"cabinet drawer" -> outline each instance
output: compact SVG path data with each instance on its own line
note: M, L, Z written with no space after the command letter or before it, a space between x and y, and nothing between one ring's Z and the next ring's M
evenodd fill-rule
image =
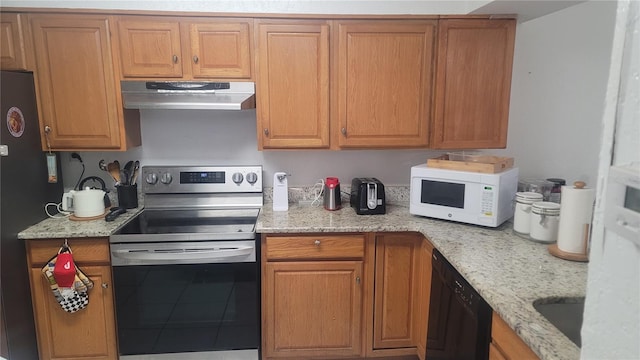
M81 239L74 239L68 240L68 244L73 253L73 259L76 264L99 263L104 263L109 264L110 260L110 255L108 239L104 238L85 238ZM52 240L27 240L27 250L30 266L38 266L44 264L56 254L64 242L64 239L54 239Z
M331 236L320 235L316 236L304 236L266 237L266 256L268 260L315 259L361 258L364 256L364 245L365 239L364 235L349 235Z

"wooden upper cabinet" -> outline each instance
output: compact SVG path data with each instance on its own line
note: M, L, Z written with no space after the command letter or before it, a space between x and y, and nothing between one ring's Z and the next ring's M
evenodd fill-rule
M22 25L24 15L15 13L0 13L0 68L4 70L27 70L27 59L26 57L24 35Z
M197 18L154 17L144 16L120 16L118 20L118 40L123 78L171 78L187 80L211 78L230 79L251 79L251 21L246 19L229 19L219 18L208 20Z
M122 150L128 146L139 145L139 122L137 122L137 134L131 134L130 141L125 139L125 128L123 111L120 96L120 88L114 69L110 41L110 26L108 17L97 15L48 15L42 14L30 16L30 21L33 34L37 68L36 85L43 149L50 143L51 149L62 150L78 149L95 150L103 149ZM45 128L51 129L47 135Z
M329 148L329 26L327 22L301 20L294 22L267 23L257 22L257 74L256 78L258 98L257 108L258 128L259 149L279 148Z
M435 112L432 147L442 149L487 148L505 148L506 144L512 67L515 33L515 20L447 19L439 22Z
M427 147L432 110L432 96L434 44L437 21L425 20L369 20L367 21L336 21L335 34L337 41L337 84L337 125L333 131L340 148L356 147L365 148L377 148Z
M188 24L190 41L190 47L185 47L185 58L190 60L193 78L226 78L247 79L251 77L251 71L250 22L213 20L208 22ZM190 50L190 56L186 52Z
M153 18L149 19L136 17L132 18L123 17L118 20L119 45L122 73L122 77L175 77L179 78L183 76L182 65L183 61L181 52L180 27L178 21L167 21L163 19Z

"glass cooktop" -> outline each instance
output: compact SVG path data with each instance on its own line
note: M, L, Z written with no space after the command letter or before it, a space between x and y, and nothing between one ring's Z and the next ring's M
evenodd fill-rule
M254 238L256 220L260 209L222 210L150 210L146 209L129 222L112 236L112 243L115 237L121 241L131 242L136 241L150 241L155 239L159 241L182 240L225 240Z

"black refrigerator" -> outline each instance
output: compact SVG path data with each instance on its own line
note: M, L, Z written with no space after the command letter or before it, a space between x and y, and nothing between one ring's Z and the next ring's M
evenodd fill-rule
M41 147L33 74L28 72L17 72L1 71L0 86L0 106L2 110L0 120L0 231L1 239L0 258L0 288L2 327L2 354L12 360L36 360L38 356L24 240L18 240L17 233L47 218L44 207L47 202L60 203L63 190L62 180L60 176L60 161L57 161L58 183L49 183L46 156Z

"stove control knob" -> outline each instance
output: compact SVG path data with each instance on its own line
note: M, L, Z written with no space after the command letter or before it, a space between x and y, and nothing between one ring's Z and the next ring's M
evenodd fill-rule
M172 181L172 175L169 173L166 173L162 174L160 179L161 183L169 185Z
M239 172L237 172L232 175L232 181L237 184L241 184L244 178L243 175Z
M246 181L253 185L254 184L257 182L258 178L257 174L254 172L249 172L246 176Z
M154 173L149 173L146 177L146 181L147 183L152 185L157 183L158 179L157 175Z

